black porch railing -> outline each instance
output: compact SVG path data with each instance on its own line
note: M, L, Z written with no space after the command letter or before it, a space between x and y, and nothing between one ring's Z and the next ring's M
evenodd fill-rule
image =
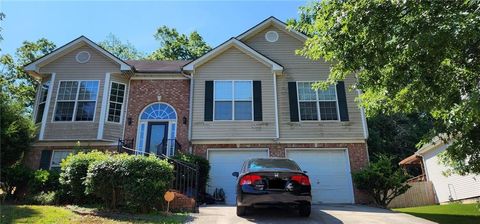
M172 158L166 155L166 150L171 149L174 153L178 153L182 146L175 139L169 140L165 140L157 146L157 153L146 152L142 152L134 149L133 145L134 141L133 139L127 140L123 139L119 139L118 144L118 153L125 153L137 155L154 155L161 159L167 160L174 168L174 178L170 184L170 188L177 191L182 194L188 197L196 199L195 200L198 207L198 192L199 188L198 184L199 178L199 168L198 164L192 164Z

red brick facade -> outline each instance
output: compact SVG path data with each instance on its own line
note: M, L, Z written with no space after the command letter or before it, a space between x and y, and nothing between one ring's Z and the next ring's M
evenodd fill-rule
M159 102L157 96L161 96L161 102L170 104L177 111L177 130L176 139L181 145L183 151L188 151L189 144L188 139L189 105L189 93L190 89L189 80L131 80L129 89L127 115L127 122L125 126L125 132L124 139L136 139L137 133L138 120L141 113L144 108L152 103ZM128 122L129 118L131 118L132 122L129 126ZM185 117L186 124L183 123Z
M349 154L350 168L352 172L357 171L364 167L368 164L368 154L367 145L364 143L316 143L318 144L310 143L306 143L300 144L297 143L293 144L198 144L192 145L193 150L194 154L201 156L206 157L207 153L207 149L212 148L268 148L269 150L270 157L285 157L285 148L314 148L318 149L325 148L347 148ZM365 194L364 194L357 189L354 190L355 200L356 203L368 203L368 200Z

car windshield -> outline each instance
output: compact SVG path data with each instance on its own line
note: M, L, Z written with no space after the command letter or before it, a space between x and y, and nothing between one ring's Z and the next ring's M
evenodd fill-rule
M248 165L248 169L251 171L266 170L292 170L299 171L300 169L296 163L290 160L286 159L257 159L250 161Z

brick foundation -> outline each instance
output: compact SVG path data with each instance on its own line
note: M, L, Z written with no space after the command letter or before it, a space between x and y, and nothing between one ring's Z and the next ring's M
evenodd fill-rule
M131 80L130 84L127 114L127 122L129 117L133 121L129 126L128 122L125 127L125 132L124 139L136 139L137 133L138 120L141 113L144 108L154 102L159 102L157 96L161 96L161 102L170 104L177 111L177 129L176 140L182 145L182 151L188 151L189 144L188 139L189 105L189 95L190 87L189 80ZM184 118L187 120L186 124L183 123Z
M349 153L350 167L351 171L357 171L364 167L368 164L368 158L367 145L364 143L304 143L300 144L196 144L192 145L193 150L194 154L201 156L206 157L207 153L207 149L212 148L269 148L270 157L285 157L285 148L315 148L319 149L324 148L347 148ZM355 202L358 203L369 203L368 199L365 194L358 190L359 189L354 188Z

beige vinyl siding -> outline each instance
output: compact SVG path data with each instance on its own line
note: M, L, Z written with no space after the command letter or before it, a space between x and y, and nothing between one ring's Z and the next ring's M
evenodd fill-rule
M361 112L355 102L356 92L348 89L355 81L353 77L348 78L345 82L348 108L350 122L290 122L290 116L288 94L288 82L297 81L305 81L326 80L330 71L330 65L322 60L317 61L313 61L301 56L295 54L295 50L302 48L303 42L297 39L285 32L273 26L270 26L257 34L243 41L248 45L262 54L284 66L284 74L277 78L280 138L285 139L353 139L364 139ZM265 40L265 33L271 30L278 31L279 37L277 42L272 43Z
M129 88L128 84L128 80L124 75L118 74L113 74L112 73L110 82L116 82L120 83L125 84L126 87L125 92L123 106L122 111L122 115L121 123L117 123L111 122L108 121L109 103L108 104L109 96L107 98L107 102L106 107L104 132L103 139L111 140L115 140L115 141L122 137L124 125L123 125L125 121L124 116L126 112L126 105L128 89ZM110 94L110 86L108 86L108 94Z
M196 69L194 76L193 107L192 140L217 139L261 138L275 138L275 120L273 86L273 76L271 69L249 56L234 47L232 47L203 65ZM211 80L257 80L261 81L262 89L262 103L263 121L214 121L204 122L204 115L205 89L205 82Z
M107 72L112 73L120 73L119 66L93 48L84 45L39 68L41 73L57 73L53 84L51 104L47 106L49 107L44 136L44 140L55 139L69 139L73 140L92 139L96 139L98 130L98 124L100 116L103 93L103 88L105 84L105 75ZM62 80L99 80L99 87L97 97L94 121L62 122L56 122L52 121L54 113L59 83ZM82 64L77 62L75 57L78 52L87 50L91 55L89 62Z

